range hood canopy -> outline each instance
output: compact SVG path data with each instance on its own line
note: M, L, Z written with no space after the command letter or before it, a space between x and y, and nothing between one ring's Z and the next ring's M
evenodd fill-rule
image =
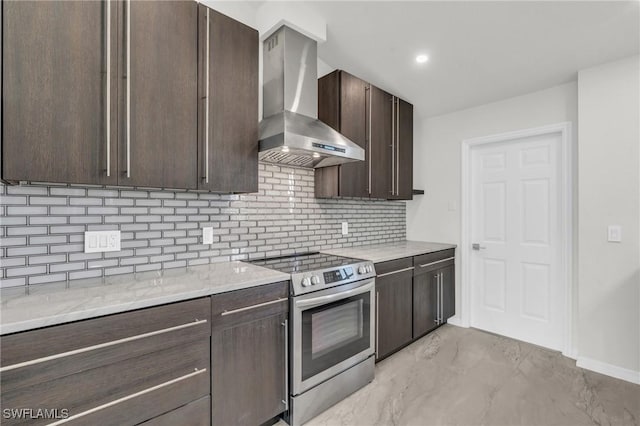
M321 121L317 119L317 42L286 26L282 26L264 42L263 59L263 119L260 124L259 158L263 161L300 167L325 167L355 161L364 161L364 149Z

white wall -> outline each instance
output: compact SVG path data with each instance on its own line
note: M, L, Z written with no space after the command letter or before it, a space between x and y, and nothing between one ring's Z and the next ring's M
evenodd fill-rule
M598 369L598 362L621 368L620 374L636 374L636 380L640 382L640 144L640 76L639 57L630 58L581 71L578 78L579 122L579 355L578 364L590 368ZM622 225L622 243L607 243L607 226L611 224Z
M407 234L409 239L461 243L461 169L461 142L466 139L568 121L573 123L574 153L574 281L573 356L577 356L578 365L640 384L640 88L640 74L638 56L581 71L578 81L518 97L440 116L415 120L414 159L414 188L425 189L425 195L417 197L407 205ZM607 243L606 238L608 224L622 225L623 243ZM460 312L460 264L457 264L456 309Z
M461 142L466 139L519 130L568 121L574 124L574 145L577 122L577 84L573 82L545 90L473 108L427 119L416 117L414 127L414 188L426 190L424 196L415 196L413 201L407 203L407 239L461 244ZM461 275L460 262L456 263L456 312L461 312L460 279Z

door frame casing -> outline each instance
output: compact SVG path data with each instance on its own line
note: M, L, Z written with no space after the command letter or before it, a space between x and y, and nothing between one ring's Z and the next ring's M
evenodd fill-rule
M574 297L573 264L574 253L573 238L573 161L572 122L561 122L555 124L463 140L461 148L461 244L459 251L461 262L461 282L460 291L461 315L448 321L465 328L471 326L471 299L472 291L470 282L471 250L471 187L472 183L471 162L471 152L474 147L547 134L560 134L560 139L558 180L559 198L559 226L562 231L560 237L560 267L562 280L564 300L564 309L561 315L563 334L562 354L575 359L577 355L573 341L574 319L573 301Z

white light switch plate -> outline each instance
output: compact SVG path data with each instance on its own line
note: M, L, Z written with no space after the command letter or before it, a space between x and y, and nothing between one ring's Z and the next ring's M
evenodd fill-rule
M213 244L213 227L204 227L203 230L203 244Z
M121 251L121 235L120 231L87 231L85 234L84 244L85 242L85 253L108 252Z
M348 222L342 222L342 235L348 235Z
M611 242L621 242L621 226L617 225L609 225L608 228L608 241Z

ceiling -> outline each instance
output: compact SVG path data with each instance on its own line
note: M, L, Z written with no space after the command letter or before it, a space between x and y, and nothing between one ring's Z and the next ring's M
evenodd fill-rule
M304 1L305 8L327 22L327 41L318 47L319 57L332 67L346 70L413 103L418 116L435 116L531 92L575 80L578 70L639 53L640 49L640 1L543 1L537 2L515 1L412 1L408 2L392 1ZM425 65L418 65L415 60L417 53L427 53L430 59Z

